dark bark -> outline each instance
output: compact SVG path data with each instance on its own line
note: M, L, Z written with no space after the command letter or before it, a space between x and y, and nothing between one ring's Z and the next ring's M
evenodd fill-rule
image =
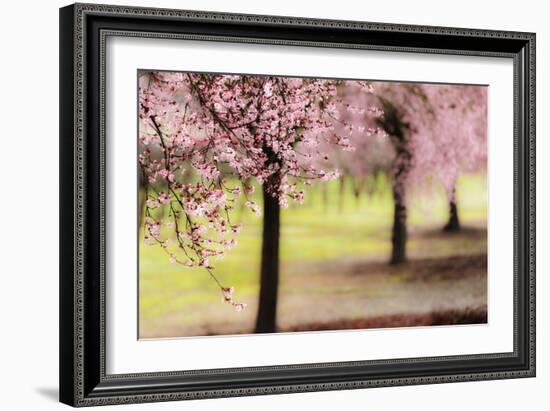
M263 194L264 206L262 245L260 283L259 304L256 325L256 333L271 333L276 331L276 315L279 277L279 252L280 230L280 207L277 199L267 192L264 185Z
M457 208L456 200L454 199L449 201L449 219L447 223L444 227L444 231L449 232L456 232L460 230L460 223Z
M353 192L355 199L355 203L357 210L360 206L361 196L363 186L365 183L364 178L362 178L354 179L352 176L352 182Z
M394 218L392 230L392 252L390 262L392 264L399 264L406 261L407 226L406 227L407 214L407 210L403 193L394 185L393 193L394 207Z
M405 194L406 192L405 182L407 177L411 155L404 143L397 146L396 155L397 159L393 177L393 182L394 218L392 230L392 252L390 262L392 264L399 264L406 261L407 225L407 211Z
M394 218L392 230L392 250L390 264L399 264L406 261L407 224L406 191L406 182L408 175L412 158L412 154L409 150L406 131L410 126L402 121L402 116L395 107L388 101L382 101L384 108L384 115L378 122L390 136L395 150L395 154L393 176L393 182Z

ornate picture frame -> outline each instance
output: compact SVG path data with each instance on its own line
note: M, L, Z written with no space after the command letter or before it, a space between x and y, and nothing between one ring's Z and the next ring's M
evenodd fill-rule
M328 20L83 4L76 4L60 9L60 401L73 406L84 406L315 391L527 377L535 377L535 34L531 33ZM106 257L105 234L110 221L106 211L106 127L106 42L111 37L212 41L240 44L277 45L457 56L478 56L512 61L513 67L513 149L513 175L501 177L513 180L513 246L513 348L510 352L479 353L421 357L306 363L111 374L106 369L107 346Z

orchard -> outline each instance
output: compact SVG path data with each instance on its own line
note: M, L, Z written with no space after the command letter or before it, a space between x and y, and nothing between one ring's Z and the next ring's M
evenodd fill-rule
M446 195L449 213L444 229L453 232L460 229L456 184L461 174L484 172L487 160L487 92L486 87L264 76L143 71L139 76L139 155L142 239L145 246L159 248L181 276L200 268L219 290L222 300L239 312L250 310L233 285L220 280L218 262L239 247L239 233L245 228L238 218L238 209L243 206L248 213L262 219L261 244L255 324L255 332L272 332L276 331L281 262L281 209L300 208L314 187L326 185L333 181L352 181L355 196L361 195L367 182L382 174L390 181L393 205L393 223L391 229L391 251L387 258L394 265L407 261L408 195L413 190L426 190L435 185L442 187ZM239 272L224 273L224 278L235 278Z

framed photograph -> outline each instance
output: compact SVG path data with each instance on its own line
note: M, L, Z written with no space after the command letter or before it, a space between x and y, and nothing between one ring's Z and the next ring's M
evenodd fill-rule
M535 377L535 34L528 33L81 4L60 9L60 401L75 406L83 406L528 377Z

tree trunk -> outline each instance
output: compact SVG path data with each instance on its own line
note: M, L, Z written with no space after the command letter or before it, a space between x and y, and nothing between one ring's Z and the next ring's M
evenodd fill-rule
M265 187L263 190L264 208L263 227L260 283L259 304L256 325L256 333L271 333L276 331L276 315L279 275L279 250L280 228L280 207L277 198L266 192Z
M406 227L407 213L403 190L399 188L399 182L394 184L393 192L394 206L394 219L392 231L392 251L390 264L399 264L406 261L407 226Z
M393 181L394 219L392 231L392 250L390 264L399 264L406 261L407 223L406 192L406 181L411 165L412 155L409 150L408 141L405 130L409 129L409 125L402 122L402 116L394 106L389 102L383 100L384 108L384 114L379 123L390 136L395 150Z
M458 215L457 208L456 200L454 199L450 201L449 202L449 219L448 223L444 226L444 231L449 232L456 232L460 230L460 223Z
M353 191L355 198L355 203L356 209L360 208L361 197L362 189L365 183L364 178L360 177L361 178L356 179L352 177L352 183Z
M406 187L406 182L410 165L411 155L405 143L404 135L399 133L400 137L400 142L396 148L396 168L394 169L393 182L394 218L392 233L392 252L390 264L400 264L406 261L407 225Z
M338 206L339 212L342 212L344 208L345 196L345 178L344 176L340 176L339 181L339 204Z

